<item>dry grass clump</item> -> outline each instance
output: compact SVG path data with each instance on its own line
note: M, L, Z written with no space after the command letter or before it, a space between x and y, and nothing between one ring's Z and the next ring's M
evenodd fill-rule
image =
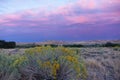
M105 79L107 80L112 79L116 80L120 80L120 60L119 62L120 59L116 58L118 59L113 59L109 58L111 59L102 60L101 62L103 67L105 67Z
M101 63L96 60L92 59L87 59L85 60L86 64L88 73L88 78L86 79L91 80L104 80L104 76L103 78L105 70L105 69L101 64ZM101 73L101 71L102 71L102 72Z
M84 59L86 63L87 67L88 76L88 80L120 80L120 53L119 49L118 51L119 47L114 47L106 48L108 47L104 48L103 47L99 48L82 48L80 51L80 53L82 53L81 55ZM117 50L114 49L117 48Z
M88 66L92 68L96 68L99 69L97 68L102 69L104 68L102 66L101 63L96 60L92 59L86 59L86 66Z

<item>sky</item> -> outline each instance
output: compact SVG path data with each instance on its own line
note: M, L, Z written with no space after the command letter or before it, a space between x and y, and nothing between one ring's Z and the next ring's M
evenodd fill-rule
M63 41L80 41L99 40L120 40L120 0L0 0L0 40L14 41L19 42L35 42L52 40Z

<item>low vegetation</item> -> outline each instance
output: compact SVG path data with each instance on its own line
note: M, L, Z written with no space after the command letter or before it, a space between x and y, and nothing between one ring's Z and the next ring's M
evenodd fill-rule
M49 46L45 47L40 47L30 48L26 50L24 54L4 54L0 53L0 80L85 80L87 78L87 74L86 67L84 62L81 58L76 51L67 48L61 47L53 48Z
M18 46L16 47L18 48L10 49L3 49L5 48L0 49L0 80L120 80L120 44L115 42L105 42L107 43L94 44L90 44L90 43L82 45L77 44L59 45L49 44L49 47L48 44L43 45L45 46L33 44L26 44ZM65 47L60 47L63 46Z
M57 47L61 46L65 47L76 48L89 47L120 47L120 43L118 43L107 42L105 43L104 43L100 44L102 43L97 44L93 43L94 44L73 44L75 43L71 44L63 44L59 45L57 44L44 44L45 47L46 46L50 46L54 48ZM43 46L43 44L40 45L33 43L29 44L27 44L17 45L16 48L30 48L37 47L40 46L39 47Z
M87 80L120 80L120 47L96 47L98 48L93 47L91 48L81 48L80 51L82 57L83 57L87 67L88 76Z

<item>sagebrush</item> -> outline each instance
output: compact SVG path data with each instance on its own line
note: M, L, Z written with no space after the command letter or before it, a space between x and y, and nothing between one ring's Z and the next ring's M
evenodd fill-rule
M76 51L66 48L62 47L59 47L53 48L49 46L46 47L42 46L44 47L39 47L31 48L27 49L24 54L15 54L11 55L5 54L0 54L0 80L82 80L86 79L87 75L86 67L85 66L84 62L81 58L80 55L78 55Z

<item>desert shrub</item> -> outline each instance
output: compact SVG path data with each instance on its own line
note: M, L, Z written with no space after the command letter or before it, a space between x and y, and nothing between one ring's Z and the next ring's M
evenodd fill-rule
M80 57L80 56L77 55L76 51L74 51L70 49L61 47L53 48L49 46L45 47L41 47L31 48L27 50L26 51L25 56L26 56L28 60L27 64L21 72L27 74L24 74L24 77L26 77L26 79L30 79L31 77L31 79L42 80L46 79L47 80L71 80L86 79L87 75L86 69L84 63Z
M32 44L24 44L20 45L18 44L17 43L16 48L32 48L38 46L34 43Z
M17 72L19 71L15 68L11 66L13 65L11 65L15 59L16 58L12 56L8 56L7 54L0 54L0 80L17 80L21 77L18 75L21 75Z
M119 46L115 46L114 48L113 46L113 50L118 51L120 51L120 47Z
M76 52L70 49L62 47L59 47L53 48L49 46L45 47L40 47L30 48L25 51L25 54L14 54L10 55L4 54L0 54L0 80L82 80L86 79L87 75L86 68L84 62L81 58Z

